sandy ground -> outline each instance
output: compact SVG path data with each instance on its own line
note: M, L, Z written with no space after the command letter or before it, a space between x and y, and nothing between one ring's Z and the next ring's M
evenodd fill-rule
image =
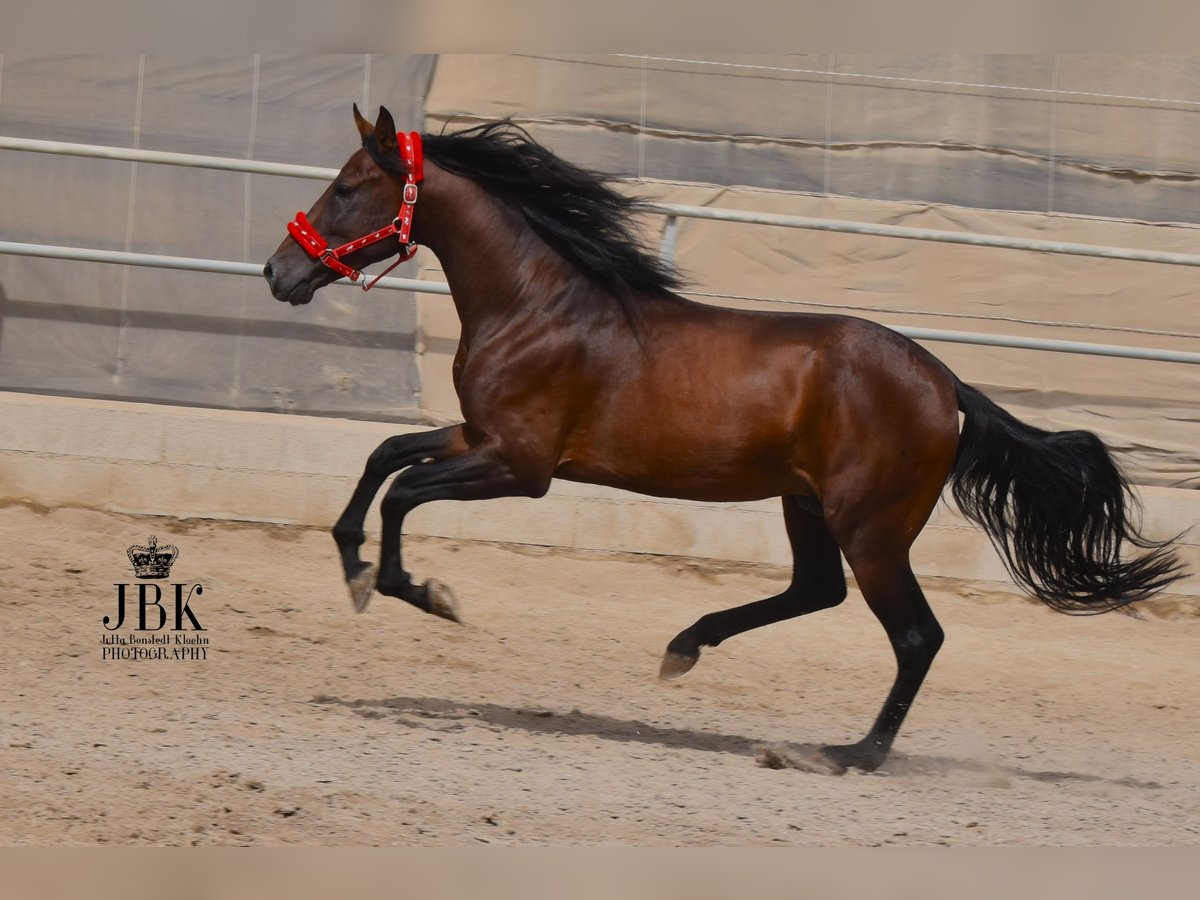
M353 614L328 536L310 529L169 520L11 506L0 510L0 615L5 644L0 661L0 844L737 845L1189 845L1200 840L1200 614L1194 601L1160 602L1142 622L1116 616L1068 618L992 586L933 580L925 585L948 639L887 765L879 773L834 775L762 766L764 747L803 756L807 745L858 739L878 711L894 670L884 634L856 593L840 608L747 634L713 650L682 680L664 684L655 678L661 653L671 636L703 613L775 593L787 576L779 569L410 539L407 559L417 577L436 576L456 588L469 624L458 626L377 596L364 614ZM206 631L205 659L102 660L103 616L115 616L117 583L134 581L124 551L153 533L182 550L170 580L204 587L188 604Z

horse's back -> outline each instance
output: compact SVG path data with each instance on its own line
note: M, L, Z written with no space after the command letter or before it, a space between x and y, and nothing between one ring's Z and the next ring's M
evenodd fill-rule
M918 427L919 421L934 420L942 432L948 420L957 434L955 377L932 353L900 333L870 320L845 315L767 312L687 304L686 314L669 321L660 340L649 345L650 354L658 350L662 356L650 364L658 373L657 387L682 385L695 393L700 388L717 403L752 410L768 405L784 415L790 431L812 427L809 419L841 411L842 415L888 419L890 413L903 416L909 426Z

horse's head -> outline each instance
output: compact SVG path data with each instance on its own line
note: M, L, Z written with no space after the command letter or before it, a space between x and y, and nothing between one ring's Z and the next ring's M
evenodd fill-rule
M400 241L379 239L357 246L360 238L373 237L390 223L399 222L397 210L403 210L405 203L405 183L379 166L366 147L383 156L395 156L398 150L398 140L392 115L383 107L374 126L365 120L355 105L353 114L365 147L353 154L306 215L298 213L295 221L289 225L289 234L264 266L264 275L275 298L298 306L310 302L316 290L355 270L390 257L405 249Z

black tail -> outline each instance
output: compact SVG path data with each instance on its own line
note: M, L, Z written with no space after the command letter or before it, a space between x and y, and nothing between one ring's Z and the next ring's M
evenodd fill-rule
M952 494L965 515L984 529L1001 554L1013 581L1055 610L1071 614L1093 614L1119 609L1157 593L1183 575L1167 544L1145 539L1128 517L1138 507L1127 482L1103 442L1088 431L1048 432L1020 422L977 390L960 382L957 387L958 405L966 417L951 480ZM1121 559L1122 541L1148 552L1134 559Z

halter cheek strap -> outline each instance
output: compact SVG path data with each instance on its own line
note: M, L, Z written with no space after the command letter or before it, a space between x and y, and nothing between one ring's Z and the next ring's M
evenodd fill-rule
M423 150L419 134L415 132L397 133L398 150L407 172L402 205L393 222L379 230L351 241L331 250L326 240L311 223L304 212L298 212L287 228L289 233L306 253L349 280L357 283L362 279L361 287L365 291L370 290L385 275L397 266L413 257L419 247L410 238L415 207L418 195L418 186L423 180ZM341 261L343 257L394 235L401 247L399 258L368 283L362 273Z

